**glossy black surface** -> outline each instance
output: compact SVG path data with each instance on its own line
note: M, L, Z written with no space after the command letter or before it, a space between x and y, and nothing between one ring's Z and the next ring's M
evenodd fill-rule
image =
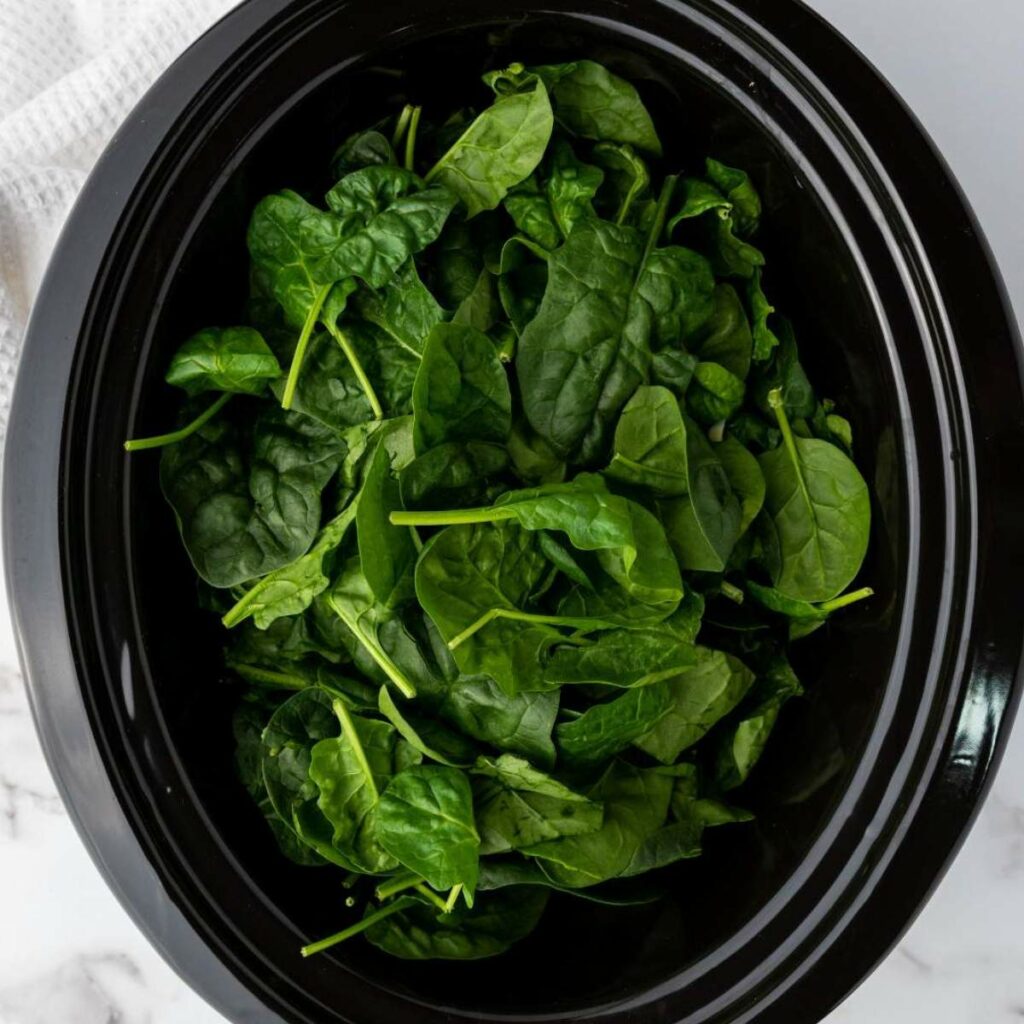
M251 0L193 47L141 103L92 177L59 245L32 322L8 441L4 515L9 584L40 733L78 827L118 895L180 973L233 1021L374 1022L500 1019L808 1023L819 1020L888 950L939 877L973 817L1007 732L1019 691L1024 615L1016 577L1023 562L1024 428L1020 349L985 245L954 183L909 115L858 55L803 7L786 0L741 3L589 0L400 2ZM216 628L196 610L192 575L156 486L156 456L124 457L120 441L164 428L175 400L160 383L169 352L195 327L236 319L245 292L244 226L254 200L275 187L326 188L322 171L337 140L410 96L443 107L461 103L476 72L510 58L551 59L582 54L604 60L639 83L666 136L669 163L691 165L706 151L749 167L765 193L771 295L795 320L812 378L849 413L876 504L872 553L864 575L879 597L844 617L827 643L809 641L799 664L812 696L786 711L770 752L744 798L759 814L757 826L713 833L705 857L676 871L674 897L654 907L625 910L558 902L537 934L502 959L474 964L407 965L353 942L334 955L301 961L297 946L339 926L345 912L317 872L287 866L231 773L227 728L235 693L218 678Z

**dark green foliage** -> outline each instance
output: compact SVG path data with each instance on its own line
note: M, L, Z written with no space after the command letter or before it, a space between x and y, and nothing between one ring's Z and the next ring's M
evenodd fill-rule
M337 933L302 949L307 956L358 935L398 958L472 959L500 954L535 928L552 891L616 907L660 899L659 869L701 853L704 829L751 819L722 798L746 784L788 703L804 692L787 659L789 647L872 593L854 583L868 548L871 500L852 459L853 426L810 386L791 325L768 301L757 234L764 211L747 173L709 158L700 177L664 177L661 140L636 88L597 63L586 60L532 68L517 64L484 76L490 104L452 113L411 106L344 139L331 161L335 182L323 204L286 190L259 201L248 226L251 292L243 326L199 330L174 355L166 379L187 393L178 431L129 443L129 451L164 446L159 478L201 582L201 603L227 626L224 681L240 694L233 726L237 775L287 861L321 869L324 899L340 904L340 871L366 877L351 893L366 900Z

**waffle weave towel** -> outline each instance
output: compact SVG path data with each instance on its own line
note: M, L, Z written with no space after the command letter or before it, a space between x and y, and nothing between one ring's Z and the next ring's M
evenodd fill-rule
M76 195L106 143L148 86L193 40L235 4L238 0L0 0L0 442L5 434L15 372L29 310L53 246Z

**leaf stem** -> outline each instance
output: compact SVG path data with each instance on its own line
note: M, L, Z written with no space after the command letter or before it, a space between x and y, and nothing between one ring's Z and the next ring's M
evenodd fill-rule
M377 643L368 638L360 627L358 621L345 614L337 602L332 598L330 603L335 612L381 669L404 696L411 699L416 697L416 690L402 675L397 666Z
M654 218L645 249L641 266L646 264L653 250L660 240L664 230L669 206L673 197L678 181L678 175L667 176L660 192Z
M743 590L723 579L720 589L722 595L740 606L743 602L745 596Z
M328 324L328 329L339 345L348 360L363 391L371 408L374 420L383 420L383 410L375 391L358 357L346 335L336 324Z
M497 619L502 618L523 622L552 626L565 625L565 617L553 616L524 612L514 609L508 609L498 607L490 609L464 630L448 642L449 649L454 650L482 628Z
M281 402L283 408L287 410L291 408L300 373L310 339L332 285L326 283L316 293L312 304L308 312L293 355Z
M390 513L390 523L399 526L441 526L486 523L515 518L515 511L510 507L497 506L455 510L433 511L397 511Z
M414 890L426 898L443 913L449 913L450 911L446 901L440 898L434 891L424 884L417 884Z
M410 171L414 171L414 166L415 148L419 124L422 112L422 106L415 106L412 110L405 146L405 168Z
M162 435L147 438L124 441L124 451L132 452L162 447L180 442L199 430L224 407L231 398L233 393L224 393L209 407L191 422L178 430Z
M388 906L384 907L353 925L333 935L301 948L301 956L308 957L323 951L352 937L368 929L382 920L411 906L412 902L409 898L405 897Z
M463 890L463 884L458 882L450 891L445 906L445 912L450 913L453 911L459 896Z
M375 893L377 899L382 902L389 898L423 883L424 879L415 873L406 872L384 882L377 886Z
M412 104L406 104L398 116L395 129L392 138L391 143L394 150L398 149L405 134L406 129L409 124L414 108Z
M804 478L801 462L790 423L785 408L785 404L781 388L775 388L768 393L768 403L775 412L787 451L793 464L803 497L808 506L813 506L810 497Z
M872 587L865 587L858 590L850 592L818 605L817 608L822 612L829 614L835 611L871 597L875 594Z
M265 669L255 666L228 663L229 668L248 682L266 685L282 689L299 690L306 689L309 684L300 677Z

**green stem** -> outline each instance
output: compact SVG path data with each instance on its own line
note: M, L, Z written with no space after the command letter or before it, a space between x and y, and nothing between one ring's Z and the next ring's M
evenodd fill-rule
M374 419L383 420L383 410L375 391L356 353L344 332L335 324L328 324L328 329L339 345L348 360L363 391L371 408Z
M410 104L406 104L399 115L396 124L395 130L391 139L392 148L397 151L401 143L413 112L415 108Z
M414 873L405 873L380 884L375 890L376 898L382 902L409 889L413 888L423 883L422 877Z
M793 464L803 497L808 506L812 505L809 493L805 482L799 455L790 423L785 408L785 404L781 389L775 388L768 393L768 403L775 412L787 451Z
M348 710L342 701L336 699L332 703L332 708L342 727L342 731L352 750L360 769L364 775L367 787L375 803L379 798L379 793L369 764L364 750Z
M287 410L291 408L301 369L309 342L323 306L331 289L332 285L328 284L322 286L316 293L299 337L292 360L285 386L281 403L283 408Z
M421 552L424 545L419 533L416 527L410 525L409 531L414 547L417 553Z
M668 175L665 180L658 201L653 222L648 238L641 266L645 265L653 250L660 240L664 230L668 213L668 209L674 194L678 180L678 175Z
M148 438L129 440L123 443L125 451L130 452L157 448L173 444L185 439L202 428L207 422L217 414L232 397L232 393L224 393L208 408L190 423L176 431L162 435Z
M835 598L829 601L822 603L817 606L818 610L828 614L875 595L872 587L865 587L860 589Z
M486 523L515 518L516 514L512 507L484 507L456 510L434 511L395 511L390 514L390 523L399 526L441 526Z
M306 957L314 955L359 934L384 919L409 907L413 902L405 898L379 910L351 926L333 935L301 948L301 956Z
M723 580L721 584L721 595L739 605L743 604L745 593L739 588L727 581Z
M342 609L332 598L330 602L335 612L381 669L405 697L411 699L416 697L416 690L402 675L397 666L379 646L363 633L358 622L345 614Z
M405 146L405 168L410 171L414 171L415 144L416 146L418 128L422 112L422 106L415 106L412 110Z
M433 890L422 884L415 885L415 890L426 898L443 913L449 913L450 911L445 900L441 899Z
M496 619L503 618L515 621L554 626L565 625L565 617L553 616L523 612L513 609L491 608L476 621L448 642L449 649L454 650L473 635L485 626Z
M249 682L266 685L282 689L302 690L307 688L308 683L300 677L290 675L253 666L229 663L228 667Z
M453 911L459 896L463 890L463 884L458 882L450 891L445 906L446 907L445 912L450 913Z

